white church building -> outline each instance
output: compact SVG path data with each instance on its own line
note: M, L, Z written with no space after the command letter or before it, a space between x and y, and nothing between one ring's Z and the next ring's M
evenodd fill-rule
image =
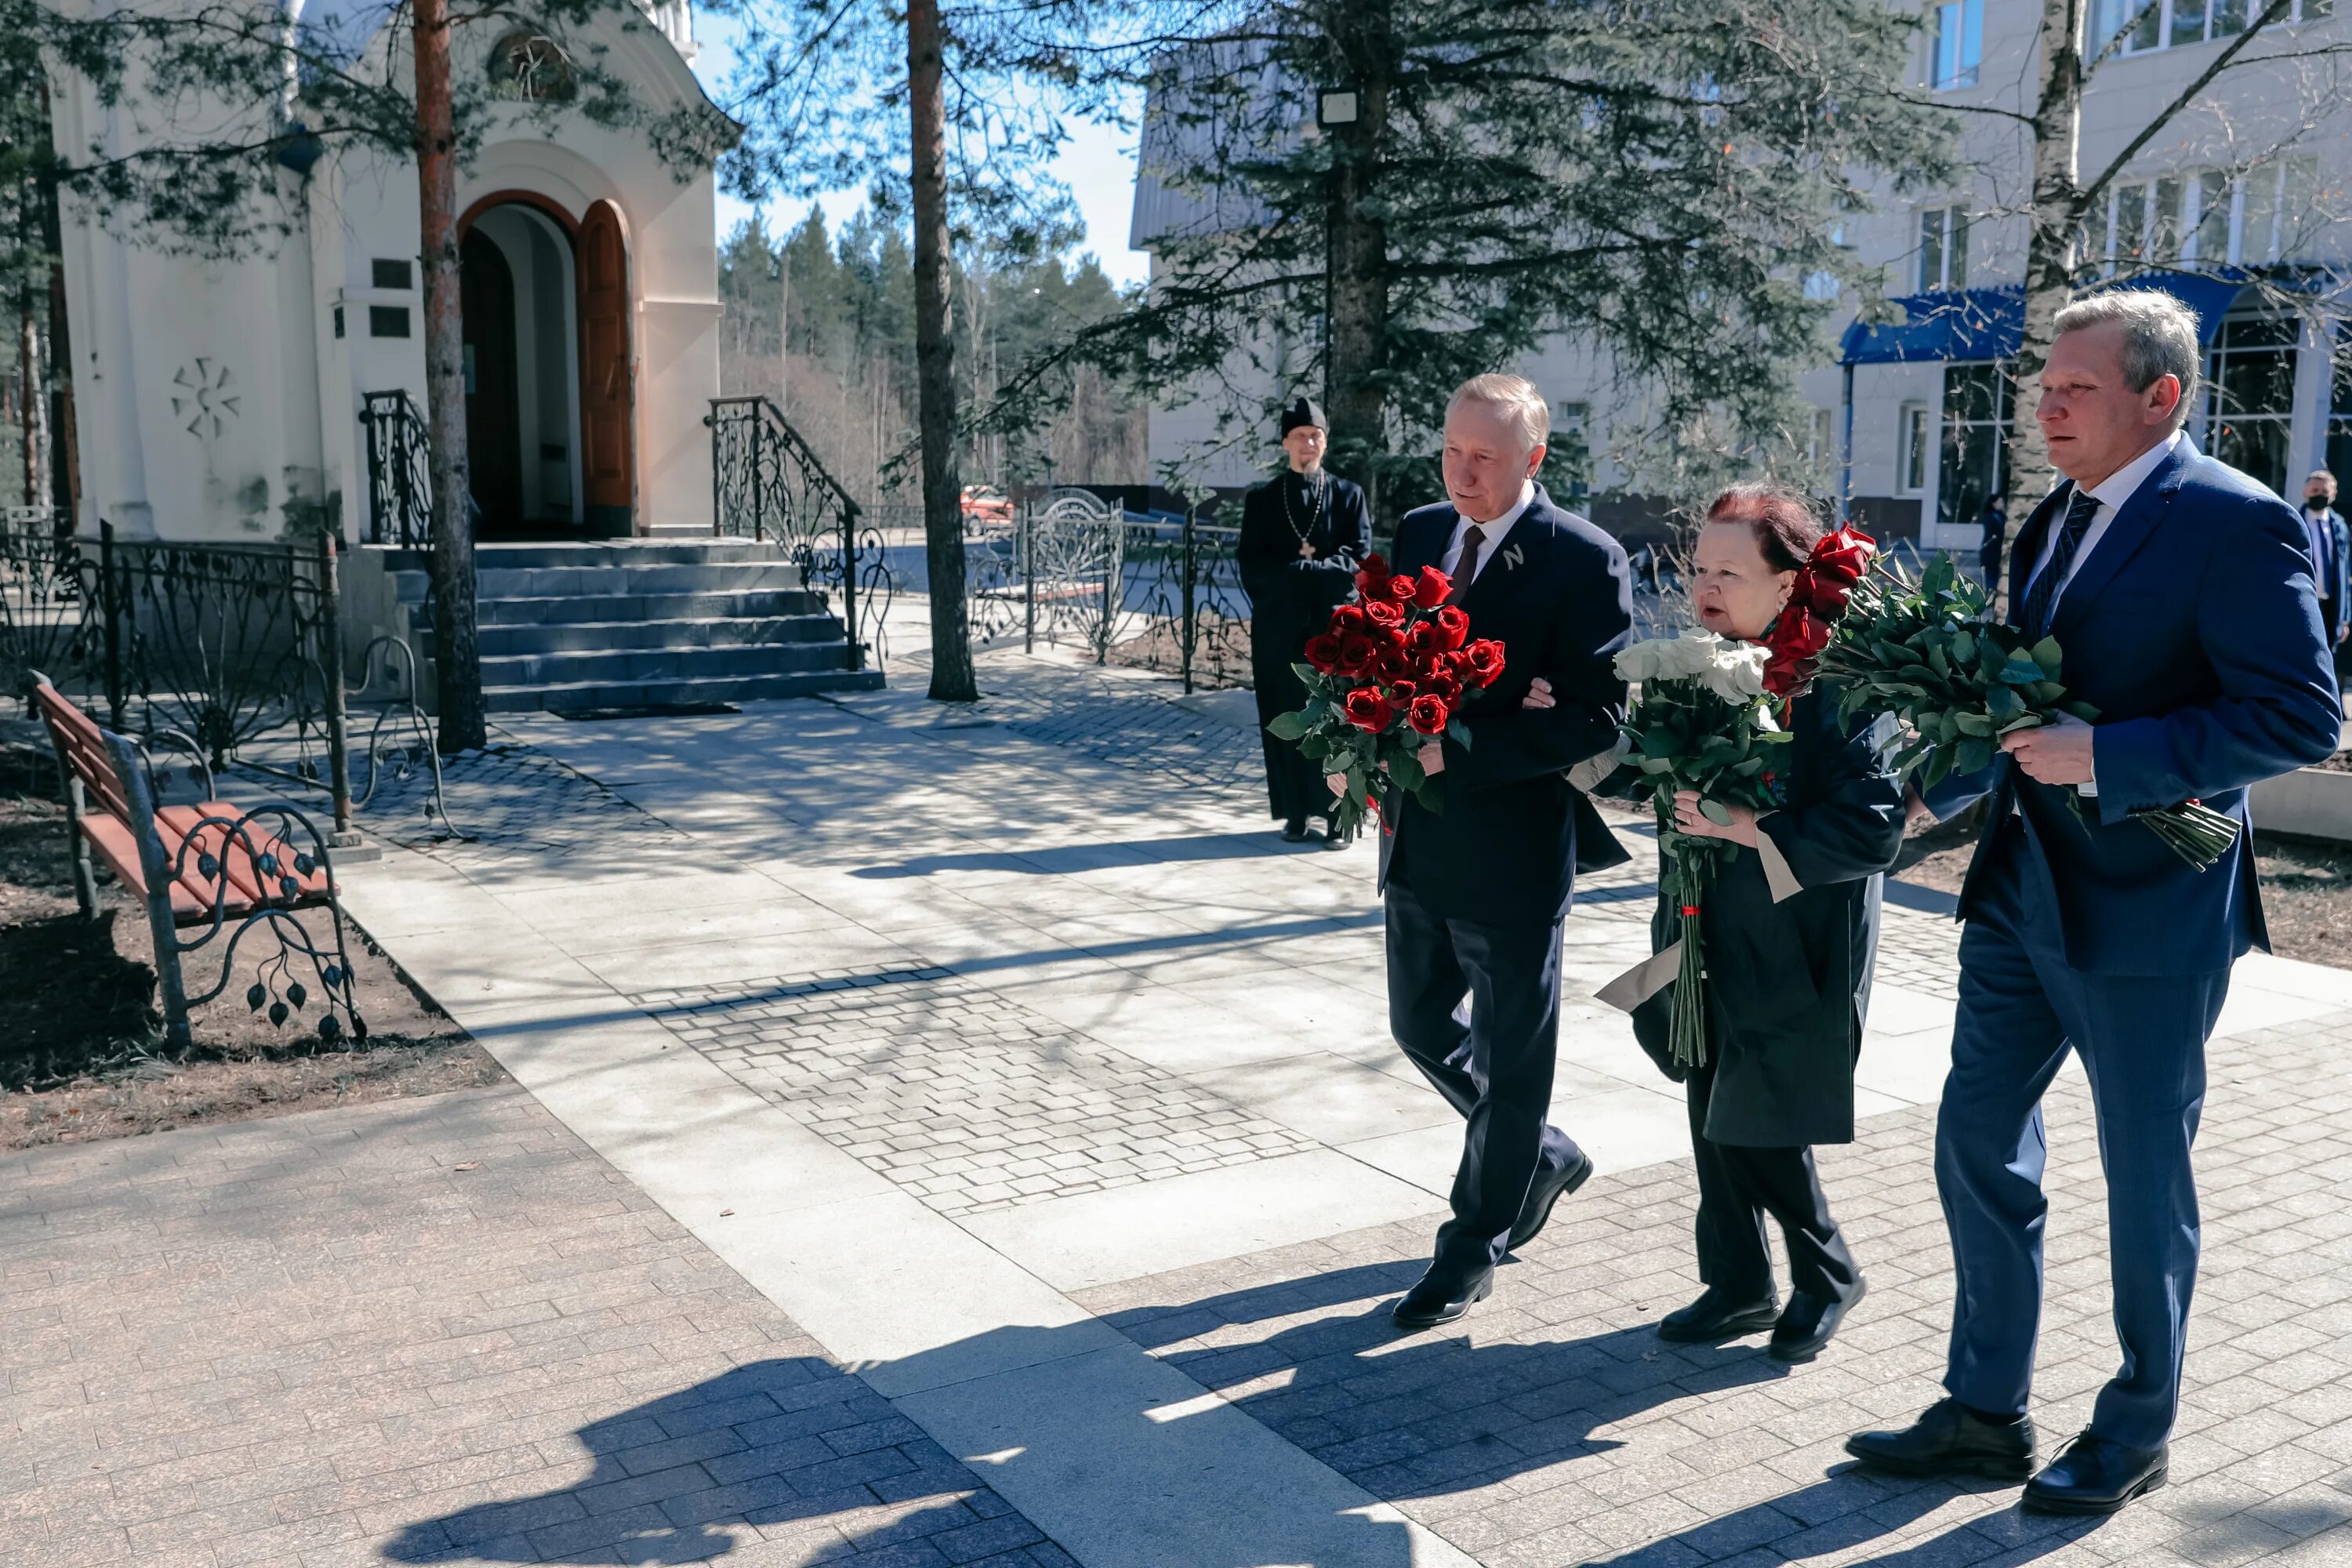
M76 529L88 535L102 518L123 538L220 541L277 538L293 510L323 502L352 543L384 536L387 521L371 493L366 413L425 403L417 181L414 163L343 142L277 174L289 231L272 246L226 263L178 253L87 204L67 204L62 244L80 489ZM587 539L711 531L709 403L719 388L713 173L664 163L640 132L603 127L576 113L549 118L527 104L493 106L494 123L458 179L470 459L483 538ZM589 26L603 64L650 113L706 101L688 62L695 50L686 0L656 0L650 9L608 10ZM276 106L194 111L177 93L103 104L90 83L65 76L53 95L53 135L60 150L121 155L184 134L192 121L268 123ZM487 21L455 28L455 73L513 72L534 41ZM406 70L405 33L376 36L362 68ZM380 0L326 0L365 34L392 13Z

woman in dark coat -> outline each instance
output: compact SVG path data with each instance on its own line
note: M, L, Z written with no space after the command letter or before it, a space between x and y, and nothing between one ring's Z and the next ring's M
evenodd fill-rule
M1713 1342L1770 1328L1769 1354L1787 1363L1812 1360L1864 1291L1864 1280L1827 1205L1810 1146L1853 1140L1853 1081L1879 927L1883 876L1898 857L1906 824L1902 784L1885 764L1892 721L1842 722L1835 690L1800 689L1790 700L1778 780L1786 804L1765 814L1730 806L1728 826L1706 817L1693 791L1676 796L1678 832L1734 841L1744 851L1718 863L1702 916L1706 968L1707 1060L1687 1072L1687 1101L1699 1195L1696 1244L1704 1294L1660 1322L1661 1337L1682 1342ZM1699 624L1720 636L1765 642L1822 535L1803 498L1768 486L1738 486L1714 502L1696 545L1690 595ZM1636 1037L1671 1078L1683 1078L1668 1046L1672 985L1635 1009ZM1764 1225L1768 1215L1780 1226L1790 1256L1792 1289L1785 1310L1778 1306ZM1679 916L1662 895L1653 931L1661 949L1679 932Z
M1246 495L1237 548L1240 574L1252 605L1252 669L1265 763L1271 816L1283 821L1286 841L1304 841L1309 815L1327 818L1322 847L1337 849L1341 842L1328 822L1335 806L1319 764L1307 759L1294 743L1275 738L1263 728L1277 715L1302 708L1307 693L1292 666L1302 659L1306 641L1326 629L1330 610L1347 599L1358 567L1370 548L1370 520L1361 489L1322 470L1328 427L1318 405L1302 397L1282 416L1282 442L1289 461L1286 472Z

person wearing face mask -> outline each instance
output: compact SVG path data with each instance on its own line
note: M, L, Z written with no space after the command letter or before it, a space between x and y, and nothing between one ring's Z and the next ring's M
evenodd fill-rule
M1307 694L1295 669L1307 640L1325 630L1331 609L1349 596L1356 570L1370 550L1370 517L1361 488L1323 469L1328 426L1319 405L1302 396L1281 417L1281 443L1288 464L1283 474L1247 493L1237 546L1240 574L1251 605L1252 668L1272 816L1282 821L1285 842L1307 841L1310 815L1327 818L1319 846L1337 850L1343 842L1329 820L1337 803L1318 764L1307 759L1295 743L1277 739L1264 728L1274 717L1303 708Z
M2303 514L2314 555L2323 630L2330 644L2339 674L2345 671L2347 649L2352 649L2352 528L2335 508L2337 490L2336 476L2323 468L2309 475L2305 484Z
M1695 1238L1703 1294L1659 1322L1660 1337L1677 1342L1715 1342L1769 1329L1768 1354L1785 1363L1811 1362L1830 1342L1865 1287L1821 1186L1811 1145L1853 1141L1853 1082L1879 929L1883 879L1901 849L1905 828L1904 787L1886 764L1895 725L1885 717L1844 722L1835 692L1801 683L1790 694L1785 718L1792 740L1779 751L1771 786L1782 804L1767 813L1729 805L1727 826L1712 822L1691 790L1675 797L1677 832L1734 843L1746 851L1720 863L1704 911L1709 1043L1705 1061L1686 1070L1675 1063L1668 1041L1672 990L1658 993L1633 1012L1637 1038L1671 1078L1685 1078L1699 1200ZM1695 542L1689 599L1701 627L1725 638L1765 643L1808 573L1822 532L1804 498L1772 485L1738 484L1715 499ZM1765 1225L1778 1223L1788 1249L1791 1288L1785 1309L1778 1302ZM1657 947L1666 946L1680 918L1661 891ZM1541 682L1526 700L1534 708L1553 700Z

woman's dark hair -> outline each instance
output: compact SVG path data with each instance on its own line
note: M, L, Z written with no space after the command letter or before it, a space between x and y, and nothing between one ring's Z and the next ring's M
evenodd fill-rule
M1808 561L1823 532L1811 500L1790 489L1767 482L1746 482L1726 489L1710 505L1705 517L1707 522L1746 522L1751 527L1759 551L1774 572L1796 572Z

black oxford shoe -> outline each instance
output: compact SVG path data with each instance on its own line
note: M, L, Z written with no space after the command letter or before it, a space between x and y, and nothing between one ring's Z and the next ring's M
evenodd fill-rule
M1811 1362L1832 1341L1847 1312L1862 1300L1867 1287L1858 1277L1853 1295L1842 1301L1802 1290L1793 1291L1789 1305L1777 1321L1767 1350L1771 1358L1792 1365Z
M1742 1300L1711 1288L1692 1303L1664 1316L1656 1329L1660 1338L1677 1343L1712 1343L1774 1327L1780 1314L1777 1303L1769 1296L1759 1300Z
M1594 1164L1589 1156L1580 1151L1572 1161L1552 1178L1539 1179L1530 1191L1510 1235L1507 1249L1514 1252L1532 1242L1545 1226L1559 1198L1576 1192L1593 1174Z
M2035 1436L2030 1416L2005 1423L1990 1422L1948 1397L1930 1407L1912 1426L1900 1431L1859 1433L1846 1440L1846 1450L1872 1468L1910 1476L1976 1475L1999 1479L2024 1479L2032 1470Z
M2163 1485L2168 1476L2168 1449L2162 1446L2153 1449L2132 1448L2087 1431L2080 1435L2026 1485L2021 1505L2030 1512L2073 1515L2105 1515L2118 1510L2132 1500Z
M1455 1321L1466 1316L1472 1306L1486 1298L1492 1289L1494 1271L1489 1268L1468 1280L1458 1284L1440 1279L1433 1269L1412 1287L1391 1311L1396 1327L1408 1331L1417 1331Z

